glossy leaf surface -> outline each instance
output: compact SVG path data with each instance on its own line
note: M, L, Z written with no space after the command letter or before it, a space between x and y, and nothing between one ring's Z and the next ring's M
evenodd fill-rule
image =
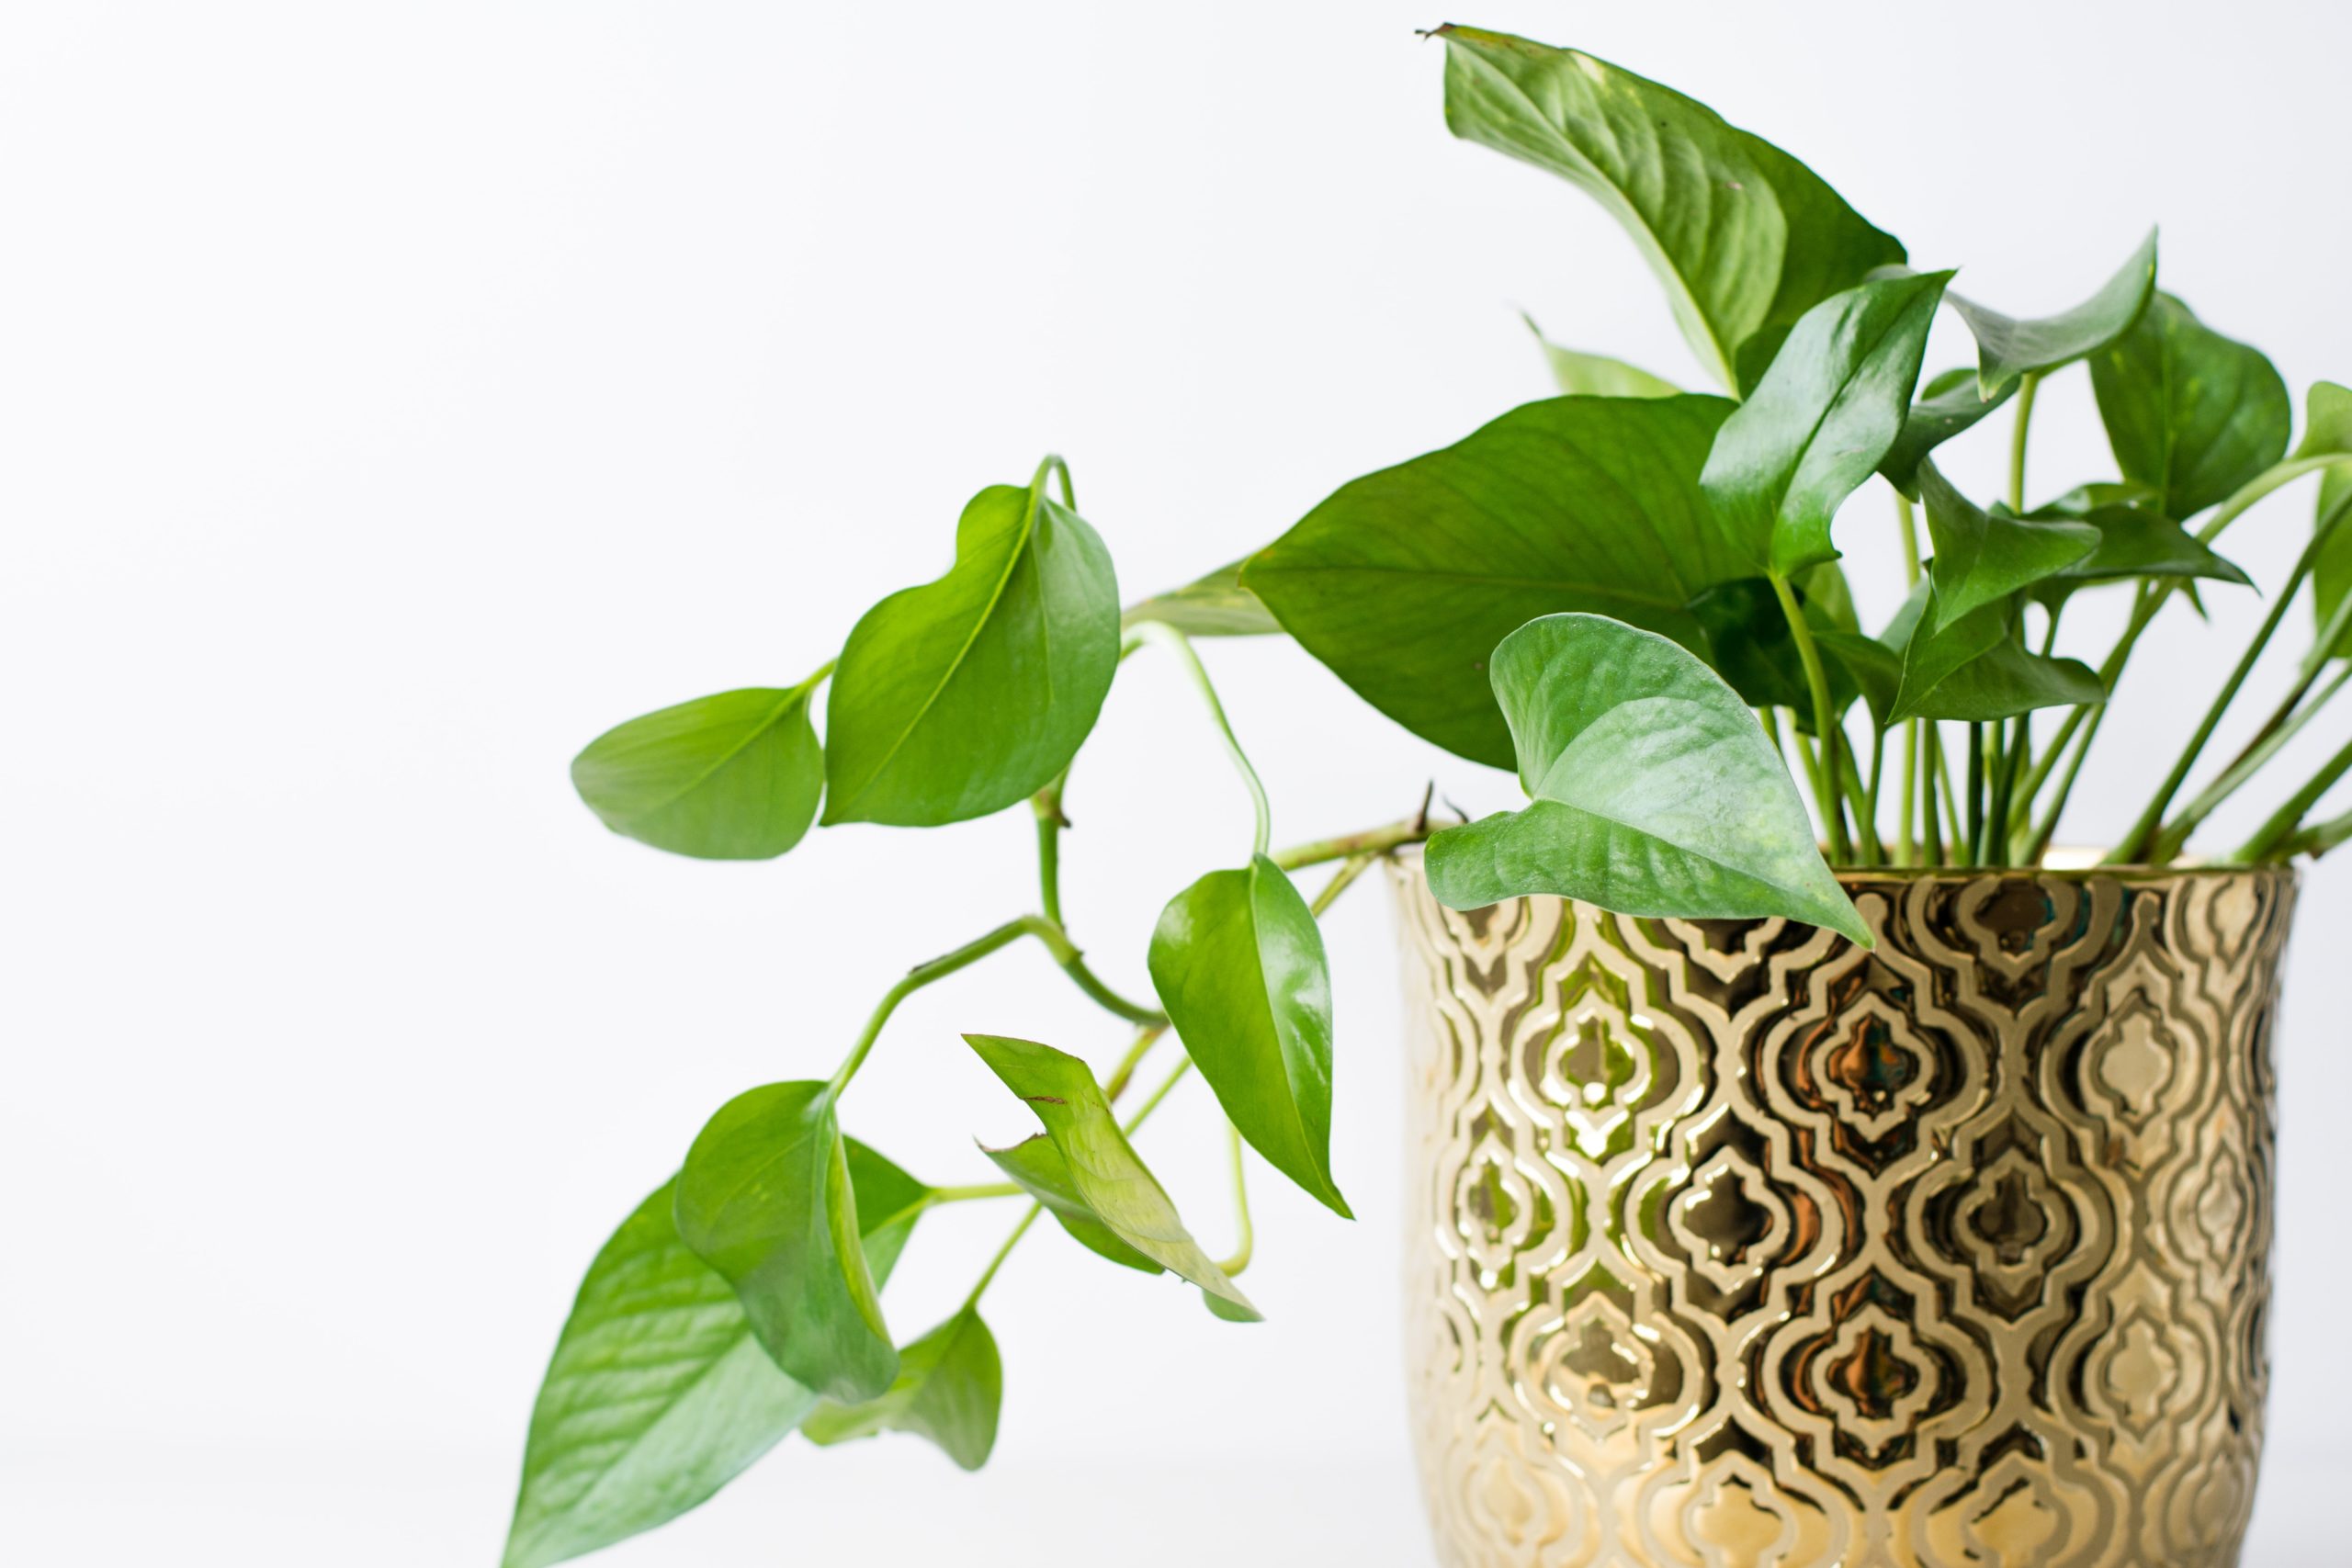
M2012 631L2013 606L2006 602L1984 605L1939 628L1935 626L1933 582L1924 579L1881 639L1900 654L1899 681L1885 720L1891 723L1915 717L1987 722L2043 707L2103 703L2106 694L2095 672L2075 660L2042 657L2025 650ZM1840 645L1840 653L1850 658L1854 650Z
M1879 465L1879 472L1912 501L1919 500L1917 471L1921 463L1944 443L1975 425L2014 396L2017 384L2008 382L1990 402L1980 396L1975 373L1962 367L1940 373L1927 383L1913 404L1895 440Z
M1935 588L1929 624L1939 631L1967 615L2086 558L2100 543L2100 532L2085 522L2035 521L1983 511L1951 486L1930 461L1920 468L1918 478L1934 555L1928 570Z
M2110 344L2133 325L2154 294L2157 267L2157 234L2153 230L2133 254L2089 299L2049 318L2015 319L1953 294L1949 301L1968 324L1978 344L1980 396L1988 400L2013 387L2022 375L2046 373L2086 357Z
M2124 477L2154 488L2162 513L2184 521L2223 500L2285 453L2292 422L2291 401L2278 371L2262 353L2207 328L2179 299L2159 291L2131 331L2091 358L2094 390L2113 453Z
M2148 577L2175 577L2210 580L2251 586L2251 578L2175 521L2143 507L2111 504L2066 511L2055 506L2038 508L2032 516L2041 521L2062 517L2096 529L2099 539L2089 555L2030 586L2030 594L2041 604L2052 604L2086 587ZM2005 518L2006 510L1996 505L1992 515Z
M1243 562L1237 560L1178 589L1139 602L1124 612L1121 622L1123 629L1146 620L1159 621L1192 637L1279 634L1283 628L1256 595L1239 581Z
M1426 849L1428 876L1441 902L1468 909L1525 894L1562 894L1633 915L1724 918L1783 915L1838 931L1867 944L1870 935L1822 859L1804 807L1779 757L1740 697L1688 651L1657 636L1594 615L1548 615L1516 631L1495 650L1495 689L1517 742L1520 776L1532 800L1527 807L1437 833Z
M998 1036L967 1034L965 1038L1008 1089L1030 1106L1066 1160L1072 1189L1086 1207L1121 1240L1170 1270L1225 1300L1248 1320L1257 1319L1256 1308L1193 1239L1160 1184L1130 1145L1085 1062L1041 1043Z
M1618 358L1565 348L1545 337L1532 318L1521 317L1543 349L1558 391L1565 395L1584 395L1618 398L1655 398L1679 396L1682 390L1674 384Z
M1704 635L1685 604L1702 587L1751 573L1715 528L1697 480L1716 430L1733 405L1718 398L1690 396L1654 400L1555 399L1519 407L1450 447L1351 481L1244 567L1244 578L1301 644L1374 705L1415 733L1462 755L1502 768L1511 765L1510 736L1493 703L1486 665L1496 644L1527 620L1563 610L1601 613L1700 648Z
M993 485L970 501L957 525L956 565L936 581L889 595L865 613L846 640L827 705L825 823L868 821L905 826L934 826L982 816L1025 798L1062 772L1091 728L1116 669L1120 635L1117 591L1110 557L1094 531L1073 512L1028 489Z
M1750 397L1725 420L1705 463L1702 483L1734 550L1756 569L1785 577L1836 556L1829 527L1839 504L1873 473L1905 426L1936 307L1951 274L1897 276L1858 286L1820 303L1799 320Z
M746 688L673 705L626 722L596 739L573 760L571 775L581 797L612 830L673 853L715 860L758 860L780 856L799 842L815 818L824 781L824 756L808 717L808 685L788 689Z
M1435 30L1447 42L1446 118L1453 133L1550 172L1586 191L1623 224L1666 288L1677 320L1700 359L1728 388L1752 388L1789 327L1814 304L1861 281L1872 268L1904 261L1901 243L1869 224L1803 164L1685 96L1591 56L1504 34L1448 25Z
M1042 1133L1007 1148L982 1147L982 1152L1050 1213L1069 1235L1097 1254L1122 1266L1154 1274L1164 1272L1161 1265L1119 1238L1089 1207L1078 1189L1060 1149L1049 1135Z
M1149 971L1159 998L1188 1054L1240 1134L1272 1165L1342 1217L1352 1216L1329 1171L1332 1057L1332 1010L1329 971L1319 929L1306 901L1279 866L1261 853L1245 868L1210 872L1168 903L1158 922L1148 950Z
M826 1402L802 1423L802 1431L822 1447L891 1431L910 1432L933 1443L962 1469L975 1472L985 1464L996 1438L1002 1396L1002 1368L997 1344L978 1312L968 1306L899 1351L898 1377L880 1397L857 1405Z

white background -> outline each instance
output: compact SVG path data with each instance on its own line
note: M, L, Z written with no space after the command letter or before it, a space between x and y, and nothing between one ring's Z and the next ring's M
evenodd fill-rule
M1449 441L1547 386L1515 307L1561 337L1699 384L1650 276L1598 208L1442 128L1434 10L1403 4L523 6L16 6L0 31L0 667L11 739L1 775L7 1244L0 1272L0 1558L29 1563L490 1564L498 1551L530 1396L582 1266L720 1100L754 1082L827 1071L895 974L1030 903L1026 813L933 834L828 830L774 865L684 863L607 835L570 795L567 759L609 723L715 689L799 680L876 596L943 570L963 499L1060 449L1133 593L1171 584L1270 538L1344 479ZM1386 896L1369 882L1333 919L1340 1038L1337 1173L1363 1219L1351 1227L1262 1179L1259 1330L1215 1324L1184 1292L1108 1269L1049 1235L1022 1249L989 1300L1009 1382L997 1461L974 1480L910 1438L820 1454L791 1443L701 1514L609 1555L613 1565L809 1562L1424 1564L1399 1393L1397 1007ZM2340 103L2352 24L2341 5L1491 5L1463 17L1581 46L1679 85L1792 150L1979 299L2031 313L2085 295L2161 219L2165 283L2305 384L2352 374ZM2272 1443L2250 1562L2335 1562L2348 1385L2342 1185L2352 865L2312 878L2289 984ZM1072 784L1069 905L1079 936L1129 990L1159 903L1244 847L1248 807L1164 659L1126 671ZM1508 782L1407 739L1289 646L1208 649L1289 841L1400 816L1430 779L1475 811L1508 804ZM990 1028L1108 1053L1119 1036L1023 951L908 1005L848 1103L852 1127L933 1181L986 1178L967 1140L1024 1127L953 1032ZM2136 661L2073 829L2095 840L2129 819L2259 610L2252 594L2211 593L2218 629L2172 619ZM891 1293L902 1326L944 1311L1012 1214L1001 1208L929 1222ZM1204 1097L1188 1095L1145 1140L1213 1250L1230 1239ZM2044 396L2035 491L2109 473L2079 370ZM1891 607L1889 510L1874 486L1840 525L1874 619ZM2231 553L2275 583L2309 524L2301 488L2240 526ZM1957 466L1988 489L2001 436L1988 434ZM1947 321L1930 368L1967 353Z

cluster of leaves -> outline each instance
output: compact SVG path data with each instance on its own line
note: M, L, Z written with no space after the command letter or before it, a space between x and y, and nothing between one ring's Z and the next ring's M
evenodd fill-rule
M1241 1197L1244 1145L1340 1216L1350 1213L1329 1167L1333 1007L1317 916L1372 858L1425 838L1431 886L1460 908L1530 893L1575 896L1634 916L1788 917L1871 940L1829 865L2032 863L2042 855L2132 649L2170 599L2248 581L2212 543L2260 499L2304 474L2323 474L2317 528L2267 619L2115 858L2160 863L2335 696L2352 656L2352 390L2320 383L2293 455L2291 400L2272 365L2157 289L2154 235L2081 305L2048 318L2010 317L1958 296L1793 158L1680 95L1581 53L1447 27L1446 117L1455 133L1548 170L1594 196L1633 231L1719 395L1690 395L1623 361L1545 344L1564 395L1514 409L1453 446L1347 483L1263 551L1122 613L1110 553L1077 510L1067 466L1048 457L1028 485L986 488L964 510L947 574L873 605L831 661L795 686L732 691L643 716L595 739L572 768L581 797L616 832L687 857L773 859L822 821L942 827L1030 801L1037 821L1038 904L899 979L829 1077L757 1086L717 1110L669 1179L614 1233L582 1284L533 1415L507 1568L539 1568L674 1517L796 1430L819 1444L904 1430L977 1468L993 1447L1004 1376L980 1302L1005 1258L1039 1215L1105 1261L1190 1282L1221 1319L1259 1315L1236 1281L1250 1246L1220 1262L1201 1248L1130 1140L1165 1095L1195 1072L1225 1111ZM1173 896L1149 938L1152 1005L1126 999L1095 975L1067 929L1057 884L1066 777L1128 653L1161 648L1190 673L1257 809L1251 852ZM1473 761L1517 769L1526 807L1431 834L1424 818L1272 852L1268 802L1189 639L1284 632L1404 727ZM977 1033L967 1043L1043 1130L989 1156L1002 1181L929 1185L842 1132L842 1100L905 996L1027 939L1135 1035L1108 1077L1049 1044ZM921 1218L943 1204L1026 1197L1028 1210L956 1311L904 1341L885 1318L883 1287ZM2085 363L2118 472L2030 506L2025 437L2042 381ZM2198 755L2309 578L2319 626L2289 696L2199 795L2178 802ZM1842 506L1875 476L1885 479L1907 556L1908 597L1877 633L1863 630L1833 536ZM2288 798L2234 859L2319 852L2352 835L2352 818L2308 818L2352 760L2348 745ZM2006 405L2014 413L2009 494L1982 504L1950 482L1935 453ZM2057 651L2061 615L2077 592L2130 592L2125 633L2095 668ZM1921 380L1930 325L1949 305L1974 334L1978 363ZM1182 1052L1161 1086L1124 1122L1114 1109L1148 1054L1171 1032ZM1339 868L1312 905L1289 874L1325 862Z

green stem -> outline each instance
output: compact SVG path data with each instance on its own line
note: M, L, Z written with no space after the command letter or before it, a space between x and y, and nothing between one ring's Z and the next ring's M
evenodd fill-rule
M1972 721L1967 727L1969 739L1966 772L1966 812L1965 828L1966 852L1971 864L1984 864L1982 851L1984 823L1984 726Z
M1060 925L1064 920L1060 897L1058 845L1060 831L1069 825L1063 809L1063 794L1068 777L1066 771L1031 799L1036 821L1037 852L1042 908L1046 918Z
M1896 863L1906 867L1917 863L1917 848L1914 826L1918 805L1917 797L1918 764L1922 743L1917 720L1905 720L1900 728L1901 773L1896 852Z
M1862 845L1867 863L1874 866L1883 863L1883 854L1877 826L1882 783L1884 768L1886 739L1884 728L1874 725L1872 730L1873 747L1863 810Z
M2293 794L2231 859L2234 864L2255 863L2281 857L2280 852L2299 835L2304 815L2348 771L2352 771L2352 741L2334 755L2306 784Z
M1227 1122L1230 1138L1231 1168L1238 1228L1238 1244L1233 1255L1216 1265L1228 1278L1239 1276L1250 1263L1254 1247L1254 1235L1247 1191L1243 1141L1238 1128Z
M1015 1182L943 1187L931 1190L928 1201L934 1205L1023 1195L1025 1190Z
M2307 854L2315 859L2352 839L2352 810L2344 814L2303 829L2281 847L2280 859L2286 859L2297 854Z
M1351 857L1342 863L1310 904L1310 913L1319 919L1377 857L1366 852Z
M2021 714L2012 717L2002 756L2002 771L1996 788L1996 801L1991 818L1998 863L2008 863L2013 849L2013 840L2018 832L2017 793L2020 775L2030 749L2030 714Z
M2097 732L2098 724L2095 718L2093 723L2083 730L2081 741L2075 748L2047 812L2031 834L2026 863L2039 864L2047 853L2054 839L2064 809ZM2050 754L2052 761L2056 759L2062 747L2053 746ZM2104 707L2096 711L2103 715Z
M1883 846L1877 844L1873 811L1860 763L1841 724L1832 733L1832 747L1839 759L1836 775L1844 800L1852 807L1855 816L1851 844L1852 851L1865 867L1883 863Z
M2345 663L2312 700L2283 718L2276 713L2257 736L2207 788L2193 799L2158 835L2153 859L2163 864L2177 855L2199 826L2294 738L2352 678L2352 663Z
M1379 828L1293 846L1277 852L1271 857L1284 871L1295 871L1317 864L1368 854L1375 855L1426 840L1430 831L1425 818L1414 818Z
M1265 788L1237 739L1209 677L1187 637L1164 623L1148 620L1133 627L1127 634L1130 642L1154 642L1176 653L1204 700L1220 733L1225 745L1251 797L1255 818L1253 854L1266 854L1271 843L1271 808Z
M1922 812L1922 863L1932 867L1945 864L1944 837L1939 809L1939 787L1944 781L1939 726L1932 720L1917 721L1920 731L1921 763L1924 773Z
M2021 376L2016 400L2016 412L2008 468L2009 503L2012 511L2021 515L2026 512L2025 494L2028 435L2038 391L2040 375L2029 372Z
M1947 848L1953 856L1964 853L1966 847L1960 837L1963 829L1963 819L1939 729L1934 749L1936 783L1940 791L1944 821L1949 830Z
M1837 748L1829 741L1835 725L1826 672L1812 633L1787 580L1774 571L1767 576L1792 631L1809 688L1815 724L1815 734L1823 742L1822 761L1829 775L1826 781L1817 780L1816 799L1835 859L1843 863L1853 856L1837 785Z
M831 1080L828 1092L837 1098L859 1070L892 1013L908 996L958 971L1027 935L1035 934L1040 918L1027 915L1002 925L949 953L916 965L889 988L870 1016L865 1030Z
M1115 1101L1127 1087L1140 1063L1170 1026L1164 1019L1159 1021L1144 1025L1103 1087L1106 1100Z
M962 1311L968 1312L975 1308L1013 1249L1042 1213L1042 1205L1034 1202L995 1253L964 1302Z
M1921 574L1921 557L1916 512L1910 498L1898 490L1894 490L1894 496L1900 527L1900 537L1903 547L1906 587L1916 587Z
M1063 504L1070 510L1076 511L1073 479L1068 464L1058 454L1047 454L1038 466L1030 489L1034 497L1043 497L1049 474L1058 471L1064 501Z
M1193 1063L1188 1056L1181 1060L1159 1087L1155 1089L1136 1112L1122 1128L1124 1134L1132 1136L1192 1070Z

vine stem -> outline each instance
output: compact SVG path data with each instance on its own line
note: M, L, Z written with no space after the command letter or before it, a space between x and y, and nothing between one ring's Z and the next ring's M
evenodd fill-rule
M1336 860L1351 859L1362 855L1376 855L1427 840L1430 830L1424 816L1406 819L1379 828L1295 845L1274 852L1270 858L1283 870L1295 871Z
M1343 862L1309 906L1311 915L1320 918L1378 856L1370 852L1360 852Z
M1168 1021L1164 1020L1144 1026L1104 1085L1105 1100L1115 1101L1127 1087L1140 1063L1169 1027Z
M2249 780L2330 702L2352 677L2352 663L2346 663L2309 702L2282 718L2277 715L2230 766L2159 832L2153 855L2160 864L2177 854L2199 825Z
M1227 749L1250 794L1255 817L1252 854L1267 854L1271 841L1271 806L1263 784L1239 743L1210 679L1188 638L1174 628L1158 621L1143 621L1126 634L1132 643L1154 642L1176 654L1201 695L1216 726Z
M1023 1195L1025 1190L1015 1182L943 1187L931 1190L929 1201L933 1204L942 1204Z
M2028 436L2041 378L2037 373L2026 372L2019 380L2008 470L2009 502L2011 509L2021 515L2026 511L2025 488L2027 467Z
M1916 511L1912 500L1900 490L1894 491L1899 525L1899 536L1903 547L1906 588L1916 587L1921 573L1921 556Z
M2233 863L2245 864L2278 858L2284 848L2290 845L2301 830L2303 817L2332 786L2352 768L2352 742L2348 742L2331 758L2307 784L2294 793L2232 858Z
M1826 673L1817 648L1787 579L1775 571L1767 576L1792 632L1811 695L1816 735L1822 744L1822 765L1828 776L1815 779L1816 804L1824 818L1824 829L1829 839L1834 856L1840 862L1851 859L1852 850L1847 835L1843 806L1839 799L1836 779L1838 750L1832 740L1832 713Z
M1248 1198L1243 1141L1238 1128L1228 1122L1231 1168L1238 1229L1238 1241L1235 1252L1229 1258L1218 1262L1217 1266L1227 1277L1237 1277L1250 1266L1254 1250L1254 1234Z

